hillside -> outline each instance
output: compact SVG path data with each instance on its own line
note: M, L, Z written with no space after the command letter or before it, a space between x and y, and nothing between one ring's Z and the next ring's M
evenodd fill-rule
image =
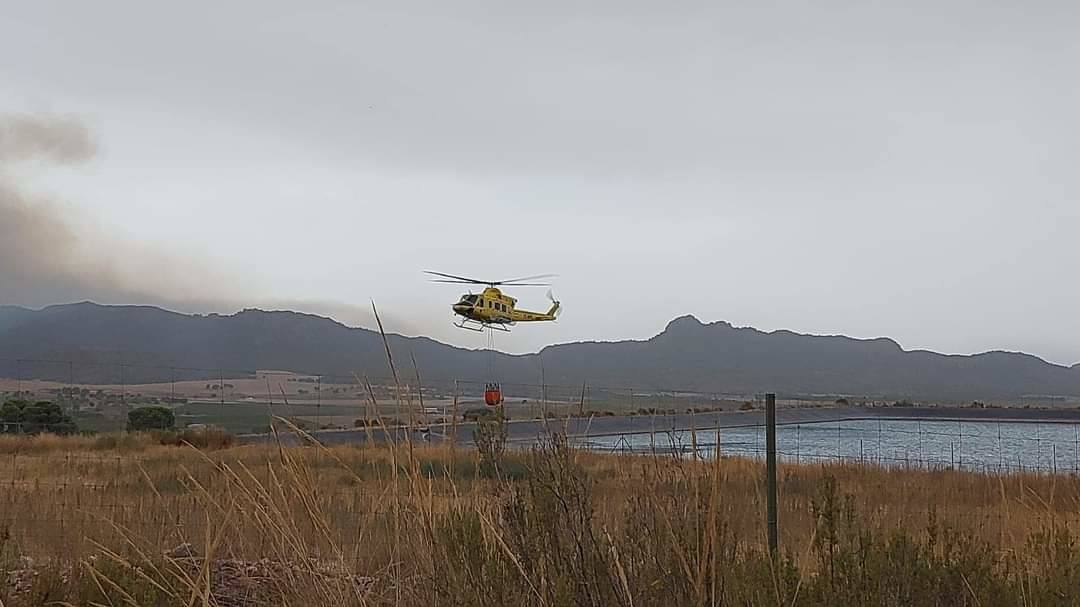
M9 328L18 324L32 316L35 312L26 308L16 306L0 305L0 336Z
M532 355L495 355L499 379L508 383L540 383L542 359L546 383L566 385L631 386L639 390L674 388L696 391L749 394L769 390L787 394L846 394L949 399L1006 399L1029 395L1080 395L1080 366L1062 367L1023 353L994 352L965 356L903 350L894 340L805 335L787 331L764 332L751 328L737 328L725 322L704 324L689 315L672 320L661 334L644 341L588 342L552 345ZM68 379L74 367L77 383L118 383L121 363L125 365L124 382L216 377L218 369L232 370L230 374L258 369L278 369L351 377L353 373L375 377L389 376L382 340L376 331L346 326L327 318L300 313L247 310L231 315L188 315L145 306L106 306L84 303L48 307L38 311L0 306L0 377ZM401 371L411 372L410 355L415 356L426 381L483 380L489 363L489 353L449 346L427 338L392 335L388 339ZM27 361L32 360L73 360L75 365Z

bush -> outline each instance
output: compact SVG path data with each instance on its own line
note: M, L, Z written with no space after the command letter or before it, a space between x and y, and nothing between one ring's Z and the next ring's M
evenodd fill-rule
M152 445L154 441L154 437L143 433L110 433L98 435L93 439L93 449L100 450L141 451Z
M504 418L497 412L494 417L488 420L483 420L478 423L473 433L473 441L477 448L480 462L479 469L482 476L488 478L498 476L499 467L506 444L507 432Z
M24 400L12 400L4 403L0 408L0 432L36 434L40 433L73 434L78 431L77 426L67 414L57 405L48 401L40 401L32 403Z
M480 421L494 418L496 414L494 410L487 408L474 408L465 411L462 416L465 421Z
M160 430L169 430L175 428L175 417L172 411L166 407L154 406L149 407L143 407L134 409L128 413L127 431L131 432Z
M205 450L222 449L230 447L234 444L234 436L223 429L215 427L205 427L201 428L189 428L179 432L161 431L153 433L160 445L171 446L183 446L189 444L194 447Z
M921 604L955 605L1024 604L1074 604L1075 590L1058 594L1053 601L1008 601L1007 597L1027 596L1030 590L1032 571L1023 571L1020 587L1010 588L1007 571L998 570L997 556L991 545L971 534L938 522L934 510L930 510L925 535L913 535L901 530L882 530L867 526L865 519L855 508L854 495L839 493L835 478L827 477L810 505L816 522L811 548L817 573L806 581L800 597L810 604L908 605Z

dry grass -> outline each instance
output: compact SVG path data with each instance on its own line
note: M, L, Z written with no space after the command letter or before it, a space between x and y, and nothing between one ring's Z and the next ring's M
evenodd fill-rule
M848 465L782 465L780 489L781 560L773 563L764 552L763 465L750 460L693 461L662 457L603 455L569 449L557 442L530 452L477 454L443 446L305 447L249 446L209 451L161 445L151 437L116 439L41 436L0 439L0 568L15 569L21 557L31 557L41 570L28 592L0 591L3 605L40 604L42 597L79 604L396 604L590 604L912 604L932 599L937 604L1069 604L1075 597L1080 555L1070 539L1080 519L1080 480L1069 476L993 476L954 471L929 472ZM189 542L200 559L165 558L163 552Z

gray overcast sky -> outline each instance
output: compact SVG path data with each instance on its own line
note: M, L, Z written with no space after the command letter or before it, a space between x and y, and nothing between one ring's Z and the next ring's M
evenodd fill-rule
M108 303L146 301L192 310L286 304L367 325L364 308L373 297L395 329L477 347L485 338L451 329L449 306L461 290L424 282L422 268L494 278L554 271L566 311L557 325L522 326L496 342L501 349L525 352L555 341L649 337L680 313L764 328L896 338L903 346L964 353L996 348L1025 350L1068 365L1080 361L1080 170L1080 6L1073 2L568 2L156 2L11 0L0 15L0 114L77 117L89 130L98 152L75 166L7 160L7 212L39 213L64 239L79 243L48 279L13 279L0 288L0 303L42 304L91 297ZM544 308L543 288L513 293L527 307ZM9 252L9 270L32 267ZM106 270L110 281L85 279Z

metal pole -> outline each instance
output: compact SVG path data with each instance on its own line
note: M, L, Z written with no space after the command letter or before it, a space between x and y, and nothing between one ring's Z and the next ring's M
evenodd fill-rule
M776 425L775 394L768 392L765 396L766 402L766 425L767 435L766 439L767 471L767 508L768 540L770 556L775 560L778 553L777 499L776 442Z
M451 466L453 466L455 449L456 449L457 428L458 414L459 388L459 383L456 378L454 381L454 391L452 407L451 428ZM546 419L544 423L546 424Z
M580 397L578 412L578 417L584 417L584 404L585 400L586 384L583 380Z
M1001 441L1001 429L1000 422L998 422L997 427L997 444L999 459L999 464L998 469L999 473L1003 470L1003 455Z
M68 391L69 405L72 412L76 411L76 402L74 394L74 383L73 362L68 360L69 374Z
M922 434L921 419L916 423L918 424L919 444L919 457L920 465L926 466L926 463L923 447L923 438Z
M838 462L842 461L841 450L841 423L839 415L839 409L837 409L837 426L836 449L836 461Z
M1036 435L1037 449L1036 467L1035 469L1037 473L1040 470L1042 465L1041 458L1041 437L1038 424L1035 424Z
M882 423L880 419L878 421L878 432L877 447L877 451L876 455L877 463L880 466L882 462Z
M796 438L797 446L796 444L797 460L797 464L801 464L801 425L796 425L797 434Z
M656 431L655 427L656 419L656 410L654 407L650 414L650 453L655 456L656 454L655 435Z
M958 421L958 434L959 438L958 443L958 451L959 463L958 467L961 468L963 467L962 447L962 441L963 437L962 430L962 423Z

